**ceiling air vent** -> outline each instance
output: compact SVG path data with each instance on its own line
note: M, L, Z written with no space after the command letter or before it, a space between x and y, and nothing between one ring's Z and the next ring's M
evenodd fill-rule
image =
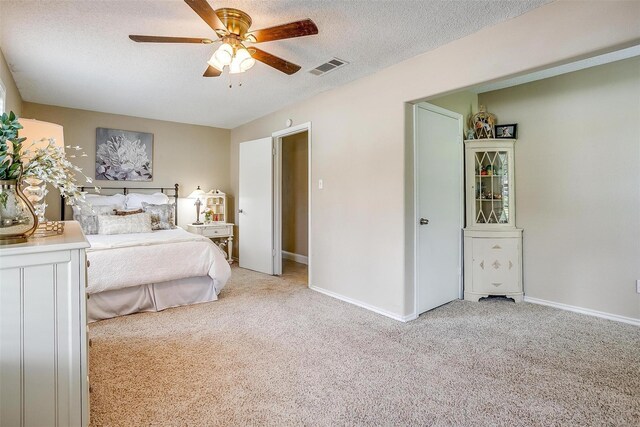
M335 70L348 64L348 62L337 58L334 58L329 61L317 67L309 72L314 75L319 76L323 75Z

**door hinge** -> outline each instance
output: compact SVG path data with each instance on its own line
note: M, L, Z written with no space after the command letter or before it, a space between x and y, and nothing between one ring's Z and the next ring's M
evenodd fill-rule
M272 255L274 258L276 254L276 250L274 248L272 251Z
M274 148L272 148L272 155L275 156L276 154L276 149Z

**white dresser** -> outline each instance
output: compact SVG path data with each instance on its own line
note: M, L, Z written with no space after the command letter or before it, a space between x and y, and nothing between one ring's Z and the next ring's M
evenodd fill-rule
M520 302L523 298L522 267L522 229L516 228L515 215L514 148L516 139L479 139L465 141L465 162L467 226L464 231L464 299L475 301L491 295L503 295Z
M90 247L77 222L66 222L64 235L32 240L23 244L0 246L0 426L86 426L89 422L88 370L85 285L86 281L86 263L85 248Z

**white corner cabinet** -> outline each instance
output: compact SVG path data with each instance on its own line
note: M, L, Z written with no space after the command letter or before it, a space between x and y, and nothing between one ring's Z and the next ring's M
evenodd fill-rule
M85 289L86 277L86 263L85 248L90 247L76 221L65 223L64 234L52 237L32 239L25 243L0 247L0 426L85 426L89 424L88 368Z
M464 300L478 301L480 298L492 295L503 295L520 302L523 297L522 268L522 229L516 228L516 219L514 167L514 153L515 139L477 139L465 141L466 227L464 231Z

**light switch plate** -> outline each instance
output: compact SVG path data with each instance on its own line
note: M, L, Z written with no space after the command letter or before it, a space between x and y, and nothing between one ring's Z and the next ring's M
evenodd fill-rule
M323 188L323 181L324 180L320 179L318 181L318 187L321 191Z

